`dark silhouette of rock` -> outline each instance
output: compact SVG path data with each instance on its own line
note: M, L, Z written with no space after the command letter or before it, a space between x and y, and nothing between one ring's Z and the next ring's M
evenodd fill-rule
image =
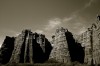
M5 64L8 62L9 62L12 52L14 48L14 44L15 38L13 37L6 36L6 37L0 49L0 63Z

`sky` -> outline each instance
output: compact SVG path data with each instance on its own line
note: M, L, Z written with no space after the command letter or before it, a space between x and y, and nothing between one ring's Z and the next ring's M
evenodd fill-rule
M40 33L45 34L47 39L51 40L51 36L54 35L55 32L58 27L62 27L66 28L74 34L80 34L86 30L92 23L96 22L97 13L98 14L100 14L100 0L0 0L0 46L3 42L5 37L8 36L16 36L24 29L31 29L32 32L36 32Z

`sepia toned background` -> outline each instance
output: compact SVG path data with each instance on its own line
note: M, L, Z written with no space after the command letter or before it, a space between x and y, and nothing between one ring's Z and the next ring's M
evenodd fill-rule
M0 45L1 45L6 35L7 36L15 36L19 34L23 29L30 29L34 32L36 32L40 33L45 34L48 39L50 40L52 35L54 34L56 28L61 26L65 27L70 31L73 33L78 35L79 34L85 31L87 27L89 27L92 23L96 21L96 18L97 14L100 14L100 0L0 0Z

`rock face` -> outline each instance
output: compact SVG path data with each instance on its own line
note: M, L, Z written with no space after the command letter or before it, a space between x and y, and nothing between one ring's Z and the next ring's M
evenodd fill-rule
M78 39L78 43L79 41L85 48L85 57L84 62L89 65L93 64L97 65L100 64L100 16L96 17L98 18L96 22L91 25L85 32L78 36L77 41Z
M6 36L5 40L4 41L0 50L0 63L5 64L8 62L9 62L10 58L12 54L12 52L14 48L14 44L15 38L13 37Z
M54 36L52 36L53 42L52 41L53 47L53 49L51 53L50 58L57 60L59 62L70 63L70 56L68 48L68 43L67 42L65 32L68 31L63 28L58 28L56 31Z
M53 59L59 62L67 63L67 64L71 62L77 61L81 63L85 63L89 65L95 65L93 64L97 65L100 64L100 17L98 14L97 19L98 20L94 23L93 23L91 27L90 27L84 32L80 35L77 35L77 37L75 40L74 38L71 32L70 32L66 29L65 29L62 27L57 29L55 33L56 34L52 36L52 41L51 43L49 42L47 38L45 38L45 35L34 33L31 32L31 30L23 30L21 34L20 34L16 37L10 37L6 36L6 37L3 44L2 45L0 49L0 62L1 64L5 64L9 62L10 63L40 63L44 62L50 58L50 59ZM53 50L51 44L52 42L53 48ZM52 49L52 53L51 51ZM49 56L50 54L50 57Z
M77 61L81 63L85 62L84 61L84 48L81 46L82 45L74 41L76 40L74 39L72 33L68 31L68 30L63 28L62 26L60 29L59 27L56 31L55 35L51 37L54 39L52 40L53 48L52 52L51 53L50 58L54 59L60 62L68 63L72 62Z
M10 46L8 48L13 50L9 52L10 55L8 56L10 56L8 61L5 63L9 63L7 62L12 63L41 63L46 61L47 60L48 60L50 53L52 49L52 47L49 41L47 41L49 40L45 38L45 35L34 33L33 33L29 30L23 30L21 34L20 34L14 39L13 43L11 43L12 41L6 44L8 45ZM3 51L8 53L8 50L5 50ZM3 44L4 45L3 43L1 50L2 48L4 49L7 47L3 48ZM5 54L2 56L6 56L6 54ZM12 47L9 45L12 44ZM4 59L3 59L4 61L6 60ZM0 54L2 55L2 53ZM1 61L2 63L2 60Z

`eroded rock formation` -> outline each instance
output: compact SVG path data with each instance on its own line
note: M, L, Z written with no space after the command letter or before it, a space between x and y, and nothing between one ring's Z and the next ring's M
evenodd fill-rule
M0 50L0 54L1 52L0 57L0 63L4 63L5 64L9 62L10 63L41 63L47 61L49 57L50 53L52 49L52 47L50 43L46 37L45 39L45 35L34 33L31 32L31 30L23 30L21 34L20 34L15 38L6 37L6 38L3 44L1 49Z
M77 61L81 63L84 63L84 49L81 45L80 43L76 42L71 32L69 32L66 28L65 30L62 26L61 28L58 28L55 33L55 35L51 38L53 38L52 42L53 46L53 49L50 56L50 59L54 59L60 62L68 63L72 62Z

